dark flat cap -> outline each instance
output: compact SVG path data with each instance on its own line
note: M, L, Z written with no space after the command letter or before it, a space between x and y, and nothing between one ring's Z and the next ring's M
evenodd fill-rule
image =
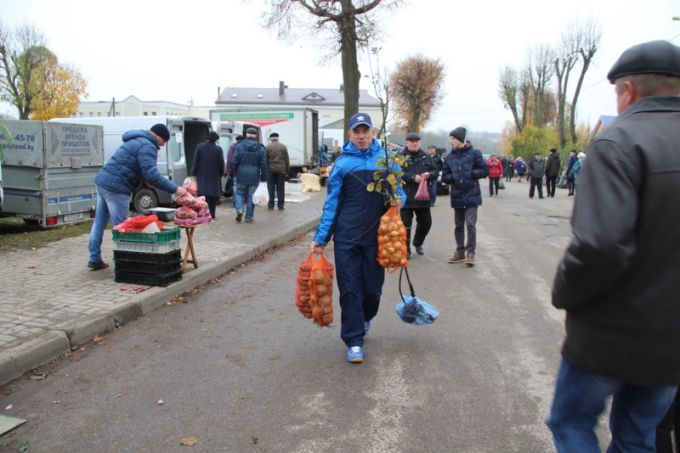
M257 129L250 127L249 126L246 130L246 134L249 135L257 135Z
M663 74L680 77L680 48L667 41L662 40L658 40L636 45L628 49L620 56L607 75L608 80L613 84L615 80L623 76L635 74Z
M417 133L413 132L407 134L405 140L408 141L416 141L421 140L421 138Z
M279 134L275 132L274 132L269 135L269 138L278 138L279 136Z

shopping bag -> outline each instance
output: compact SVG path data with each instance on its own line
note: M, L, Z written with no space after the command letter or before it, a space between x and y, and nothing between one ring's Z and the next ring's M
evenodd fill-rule
M401 219L399 212L395 206L391 206L381 218L378 230L378 253L377 260L379 264L390 272L394 271L398 268L402 268L408 265L408 256L406 242L406 229Z
M312 318L310 280L313 261L311 252L300 264L296 278L296 282L295 305L299 312L306 318Z
M413 200L420 201L429 201L430 199L428 178L421 178L418 188Z
M260 206L267 206L269 202L269 197L268 190L266 182L260 182L257 188L253 194L252 200L255 205Z
M312 316L314 323L321 327L328 326L332 323L333 319L332 294L333 286L333 278L334 266L327 260L323 254L321 254L313 260L310 281L310 304L312 308Z
M432 305L416 296L411 282L409 277L407 268L402 268L399 278L399 291L402 301L396 305L396 310L397 314L403 322L416 325L424 325L433 324L439 316L439 311ZM411 294L410 296L403 296L401 289L401 280L404 272L406 273L408 283Z

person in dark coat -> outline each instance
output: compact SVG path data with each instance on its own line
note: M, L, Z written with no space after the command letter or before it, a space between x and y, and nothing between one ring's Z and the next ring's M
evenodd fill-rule
M428 189L428 194L431 198L429 181L437 181L438 170L433 160L426 152L421 149L421 137L416 133L409 133L406 137L406 148L400 153L405 159L402 179L404 183L403 188L406 195L406 201L402 206L400 214L407 233L407 252L410 258L411 252L411 230L414 214L416 218L417 225L413 244L418 255L424 255L423 244L432 224L430 208L430 199L420 201L415 199L421 180L425 179Z
M210 131L208 140L202 143L197 146L192 167L191 175L197 178L198 195L205 197L212 219L215 219L215 210L217 202L222 192L221 179L224 174L225 165L224 161L223 150L217 143L219 136L215 131Z
M439 175L441 172L443 164L443 160L442 156L439 151L434 145L429 145L427 151L427 152L432 159ZM430 179L430 207L434 207L436 202L438 186L438 178Z
M474 266L476 249L476 226L478 206L482 205L482 196L478 179L486 178L489 174L489 170L481 152L465 140L466 128L458 127L449 133L452 149L445 159L442 169L442 181L451 185L450 195L452 208L454 209L456 250L448 261L450 263L458 263L465 262L468 267ZM467 230L467 244L465 240L465 234Z
M575 149L572 149L569 154L567 167L566 171L567 177L567 181L568 195L573 196L575 192L575 178L572 174L572 170L574 166L578 160L577 154Z
M534 198L535 190L536 188L538 190L539 198L543 200L543 179L545 172L545 164L540 153L536 152L533 158L529 160L527 167L530 180L529 198Z
M233 158L237 147L239 143L243 140L243 136L239 134L235 136L235 140L229 147L227 155L227 159L225 173L228 178L226 183L231 186L231 190L233 207L236 208L236 196L237 188L236 173L233 167ZM228 190L225 186L225 192Z
M574 203L572 221L572 239L557 269L552 290L552 304L566 311L566 332L551 411L547 421L558 452L601 451L594 429L611 396L609 423L612 438L607 451L628 452L655 452L655 430L669 409L680 383L680 208L680 126L680 48L667 41L654 41L634 46L623 52L606 77L615 87L619 116L592 140L588 149L587 165L582 166L579 178L579 192Z
M236 208L236 221L241 222L245 210L245 221L248 223L252 222L254 217L254 205L252 199L254 193L258 186L258 182L266 182L268 178L268 173L265 147L257 141L258 134L256 128L247 128L245 140L240 142L236 149L233 161L233 167L236 174L237 181Z
M560 170L561 165L561 161L558 153L556 148L551 148L545 167L546 187L547 197L554 197L558 178Z

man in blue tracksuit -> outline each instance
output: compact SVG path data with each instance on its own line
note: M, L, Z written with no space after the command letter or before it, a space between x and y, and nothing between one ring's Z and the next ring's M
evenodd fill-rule
M389 207L388 201L380 192L368 192L365 187L373 181L373 172L384 169L377 164L386 160L386 152L376 139L370 116L364 113L356 113L349 119L350 139L344 146L341 154L335 161L327 182L328 195L324 205L320 222L310 248L312 252L321 253L333 236L336 277L340 294L341 318L341 337L347 347L346 359L353 363L362 363L364 356L364 338L370 326L370 321L377 313L384 280L384 270L377 262L378 249L377 240L380 219ZM396 195L400 205L406 198L399 181ZM399 170L398 166L392 164L390 170Z

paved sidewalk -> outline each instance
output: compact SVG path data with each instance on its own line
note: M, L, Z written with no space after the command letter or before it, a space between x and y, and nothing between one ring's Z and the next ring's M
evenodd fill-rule
M163 304L168 300L216 277L247 261L269 249L313 229L318 223L326 192L324 190L299 203L287 202L285 211L272 210L257 206L253 223L236 223L231 199L223 200L217 209L215 222L196 229L194 243L199 266L196 270L189 264L180 280L164 288L118 283L114 282L113 258L111 232L106 230L102 251L104 260L111 265L107 270L93 271L86 268L88 235L62 240L32 251L0 251L0 287L2 291L0 307L0 385L8 382L35 367L71 350L74 346L88 342L93 336L107 332ZM181 245L183 257L187 237L182 233Z

